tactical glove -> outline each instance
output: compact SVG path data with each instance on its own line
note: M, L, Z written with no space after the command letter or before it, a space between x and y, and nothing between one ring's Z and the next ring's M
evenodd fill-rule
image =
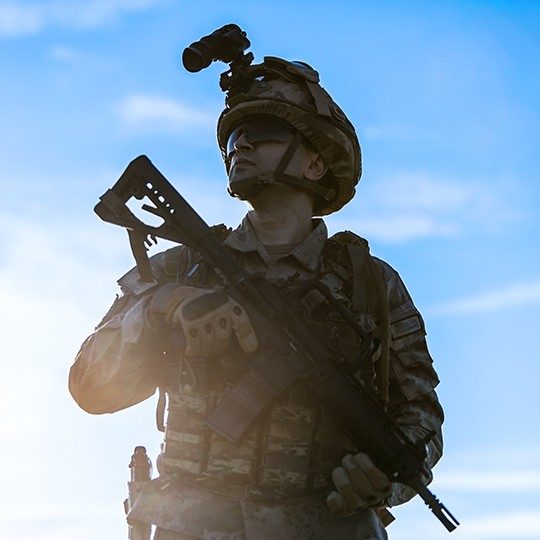
M342 467L335 468L332 473L332 479L337 490L330 493L327 498L327 506L335 515L347 516L357 511L371 507L376 508L382 506L384 501L392 494L392 484L385 474L377 468L366 453L358 453L354 455L348 454L342 459Z
M192 357L203 357L221 353L228 347L234 335L241 348L248 353L254 352L258 346L258 341L248 316L243 308L234 300L221 291L216 291L188 286L180 286L172 284L167 284L158 289L151 300L149 310L149 319L152 324L178 324L182 327L186 340L186 355Z

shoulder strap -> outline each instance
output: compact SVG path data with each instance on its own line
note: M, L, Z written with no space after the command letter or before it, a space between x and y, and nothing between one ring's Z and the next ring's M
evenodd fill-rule
M335 242L342 248L337 257L338 263L348 267L352 273L352 287L351 306L353 311L357 313L367 312L378 319L378 326L374 335L379 338L381 345L380 357L377 362L376 373L376 382L378 393L383 404L387 404L388 398L389 372L389 343L390 339L389 324L389 309L384 280L379 265L370 253L368 241L350 231L342 231L332 236L329 240Z

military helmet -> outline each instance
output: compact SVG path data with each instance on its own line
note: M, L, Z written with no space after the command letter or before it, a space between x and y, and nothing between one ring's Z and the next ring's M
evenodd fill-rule
M217 136L220 149L225 163L227 156L227 140L234 129L247 118L261 115L274 117L291 125L314 147L323 158L329 170L328 174L311 189L308 181L300 179L292 183L316 192L315 215L327 215L338 210L351 200L355 193L355 187L361 176L361 150L354 128L341 109L319 83L319 74L308 64L301 62L291 62L275 57L265 57L263 63L249 67L250 77L227 94L226 107L220 115L217 126ZM292 179L286 176L284 181Z

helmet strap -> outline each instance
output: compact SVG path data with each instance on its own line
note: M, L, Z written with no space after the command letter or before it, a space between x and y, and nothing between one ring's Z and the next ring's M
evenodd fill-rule
M233 186L228 188L228 192L231 196L246 200L259 194L262 190L264 186L275 185L279 183L291 185L303 190L312 192L326 201L331 201L335 196L335 189L328 188L307 179L289 175L282 173L279 175L276 173L264 173L266 174L255 175L242 180L235 181Z
M335 197L336 193L334 189L325 187L314 181L311 181L304 178L290 175L284 173L293 156L303 139L303 135L298 131L294 136L282 157L274 173L264 173L241 180L235 182L228 188L228 192L231 196L246 200L259 194L266 185L274 185L277 183L282 183L294 186L305 191L311 192L322 198L326 201L330 201Z
M283 174L290 162L294 154L302 142L303 136L301 133L297 131L290 142L288 147L284 153L277 167L275 173L277 177Z

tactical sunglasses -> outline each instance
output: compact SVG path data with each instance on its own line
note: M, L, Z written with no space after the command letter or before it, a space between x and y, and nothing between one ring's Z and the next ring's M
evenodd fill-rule
M296 130L291 126L285 123L270 117L264 118L255 118L244 121L235 128L231 133L227 141L227 157L229 158L235 150L234 146L237 140L243 135L250 144L270 141L285 142L289 140L291 135L296 133Z

